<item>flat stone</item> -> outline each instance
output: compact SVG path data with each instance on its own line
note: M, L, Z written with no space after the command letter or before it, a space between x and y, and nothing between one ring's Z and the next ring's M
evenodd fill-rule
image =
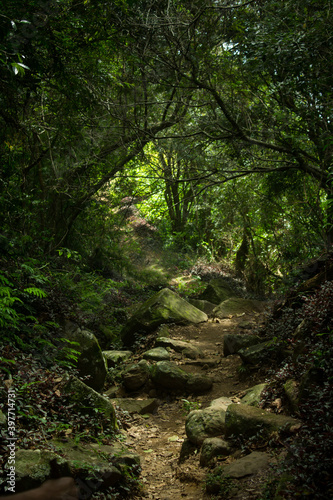
M223 472L226 476L237 479L254 474L268 467L270 461L270 457L268 453L255 451L240 459L236 460L230 464L223 466Z
M211 402L209 406L210 408L221 409L225 411L226 411L229 405L232 404L233 404L233 402L230 398L226 397L221 397L217 399L216 399Z
M267 386L266 382L252 387L246 390L246 394L241 398L241 403L249 405L258 407L261 400L261 395L264 390Z
M115 398L110 400L118 406L123 410L129 413L136 413L140 414L153 413L156 409L158 407L158 403L156 399L152 398L153 399L144 399L122 398Z
M143 358L149 360L157 361L161 361L165 360L169 361L171 357L169 351L163 347L156 347L150 350L143 353Z
M158 346L172 349L176 352L181 353L185 356L191 359L203 358L203 353L199 347L193 345L189 342L181 341L172 339L165 337L160 337L156 339L155 345Z

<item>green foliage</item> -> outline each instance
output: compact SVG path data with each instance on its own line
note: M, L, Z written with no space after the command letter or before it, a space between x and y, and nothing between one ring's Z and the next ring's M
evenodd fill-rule
M183 405L183 413L186 415L191 412L191 411L200 409L201 405L201 403L199 402L191 401L184 399L182 399Z

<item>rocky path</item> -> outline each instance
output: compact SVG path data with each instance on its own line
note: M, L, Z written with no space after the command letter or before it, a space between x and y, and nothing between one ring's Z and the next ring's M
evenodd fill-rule
M238 355L223 357L223 334L243 331L239 325L250 321L254 325L261 320L258 314L253 314L236 318L222 320L218 323L209 322L195 326L191 325L184 327L177 326L169 327L169 336L173 339L190 341L192 345L199 346L204 353L204 359L194 360L184 358L179 355L174 359L184 370L190 373L203 374L212 378L214 382L212 390L203 396L180 395L163 392L156 394L159 404L158 409L152 414L142 416L137 414L131 415L126 434L126 446L141 456L142 470L141 480L142 484L142 495L137 497L157 500L204 499L212 498L204 492L205 477L208 469L200 467L198 453L192 454L190 458L180 464L179 459L183 442L186 437L185 430L186 411L190 405L193 409L199 404L203 409L214 399L224 396L235 398L244 390L254 385L260 381L260 375L256 374L248 375L246 379L242 378L239 368L241 363ZM146 394L141 394L136 397L141 400L150 396ZM251 487L248 495L238 498L256 498L250 494Z

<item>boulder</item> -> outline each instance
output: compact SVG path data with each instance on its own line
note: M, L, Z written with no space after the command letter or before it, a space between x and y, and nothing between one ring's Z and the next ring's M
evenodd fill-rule
M197 395L207 393L211 388L213 383L211 379L205 376L189 374L180 368L174 363L166 361L157 362L152 368L151 371L152 380L155 385L167 390L178 391L182 391Z
M171 357L169 351L163 347L157 347L149 350L144 353L143 354L143 358L148 360L157 361L162 361L166 360L169 361Z
M223 301L214 309L212 314L219 319L223 319L243 314L244 313L258 313L263 312L264 308L264 302L256 300L234 297Z
M222 467L223 474L231 478L240 479L240 478L255 474L264 469L268 467L270 462L270 457L268 453L255 451L248 455L237 460L229 464Z
M261 397L262 393L267 386L266 382L252 387L246 390L246 394L241 398L241 402L242 404L246 404L250 406L254 406L258 407L261 400Z
M67 441L53 440L52 444L55 450L67 460L72 470L79 472L79 477L90 478L93 470L93 480L88 480L79 485L83 487L83 498L90 498L93 493L107 488L112 486L124 478L128 477L128 471L130 467L132 473L135 473L135 466L140 466L140 456L130 452L123 444L115 442L111 445L104 445L100 443L79 443L68 438Z
M131 351L107 350L108 351L103 351L103 355L106 360L108 368L112 368L124 362L129 359L132 355L133 354Z
M199 296L199 300L204 300L217 305L226 300L237 295L232 289L226 280L222 278L218 278L211 280L206 288Z
M163 347L170 348L179 353L181 353L185 356L191 359L203 358L203 353L199 347L195 346L188 342L176 340L164 337L160 337L156 339L155 345Z
M229 355L238 353L239 350L246 347L258 344L261 342L261 338L255 335L243 334L226 334L223 338L223 352L225 357Z
M58 476L73 476L68 461L57 454L50 451L36 449L36 450L28 449L30 450L16 449L15 452L15 492L21 492L38 487L46 480L53 477L52 476L53 471L56 471Z
M142 387L148 381L150 372L149 373L149 368L148 363L144 360L142 360L138 363L132 365L125 370L122 375L123 384L127 391L135 391Z
M224 440L220 438L215 437L211 438L208 438L203 441L200 453L200 465L204 467L209 465L209 464L213 458L218 456L225 455L230 455L232 451L229 444Z
M272 360L281 358L282 354L281 348L270 341L269 342L265 342L240 349L238 353L242 360L246 364L255 365L260 364L271 363Z
M165 389L174 390L185 390L186 385L188 377L188 375L185 371L181 369L175 364L171 362L165 361L158 362L152 367L151 372L152 380L154 384L161 387Z
M84 377L88 376L87 381L87 385L98 391L103 387L107 373L107 366L101 349L97 339L94 334L87 330L84 330L80 328L74 323L67 321L65 325L63 336L71 342L78 342L72 346L72 347L81 353L78 360L77 365L80 377Z
M129 413L136 413L140 414L153 413L157 409L158 403L156 399L145 399L119 398L115 398L111 400L114 404L118 406L123 410Z
M247 438L254 436L259 432L263 432L267 436L274 432L278 432L282 430L287 431L291 431L298 428L300 424L300 421L289 416L279 415L251 406L242 404L231 404L227 409L225 417L225 436L228 437L232 435L241 435Z
M225 411L227 411L226 410L230 404L234 403L233 402L230 398L226 397L221 397L211 401L211 403L209 405L210 408L221 409Z
M154 330L162 324L169 323L182 323L180 324L192 323L197 324L208 320L207 315L190 304L166 287L146 301L133 315L124 326L120 333L124 346L132 346L137 339L138 334L145 334Z
M112 428L116 429L117 426L115 412L113 405L107 398L103 396L74 376L67 376L64 382L63 391L69 394L71 402L77 403L77 407L85 413L91 412L94 416L96 407L105 417L109 419Z
M213 309L216 307L216 303L209 302L208 300L193 299L189 298L191 299L188 299L188 302L195 307L200 310L207 314L208 316L212 314Z
M221 436L225 431L225 422L226 410L216 407L209 407L202 410L195 410L189 413L186 419L185 426L186 434L189 440L196 445L201 445L206 438Z

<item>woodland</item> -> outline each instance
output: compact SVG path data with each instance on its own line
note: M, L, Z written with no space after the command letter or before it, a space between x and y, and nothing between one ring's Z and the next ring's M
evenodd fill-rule
M74 370L78 351L59 333L65 318L89 328L108 348L121 346L119 333L134 306L172 282L177 292L184 297L197 296L210 276L226 271L245 286L248 296L272 302L274 312L266 328L274 342L289 346L294 343L293 332L301 320L308 319L311 325L301 358L285 369L297 377L313 366L320 374L320 390L308 400L301 411L306 423L299 443L291 446L286 470L294 471L281 498L330 498L333 486L331 473L333 441L332 402L333 304L332 273L333 215L333 35L333 1L327 0L0 0L0 321L1 399L5 398L3 380L13 377L22 389L22 401L29 402L26 382L34 384L42 372L55 364L61 370ZM19 415L17 426L32 425L28 435L20 435L22 447L30 448L47 416L36 408L29 416ZM52 399L53 434L59 432L56 402ZM75 415L72 426L79 432L83 422ZM91 422L91 433L108 434ZM194 276L196 285L188 286L183 276ZM263 498L275 498L271 484ZM279 372L275 384L288 375ZM311 429L309 414L315 423Z

